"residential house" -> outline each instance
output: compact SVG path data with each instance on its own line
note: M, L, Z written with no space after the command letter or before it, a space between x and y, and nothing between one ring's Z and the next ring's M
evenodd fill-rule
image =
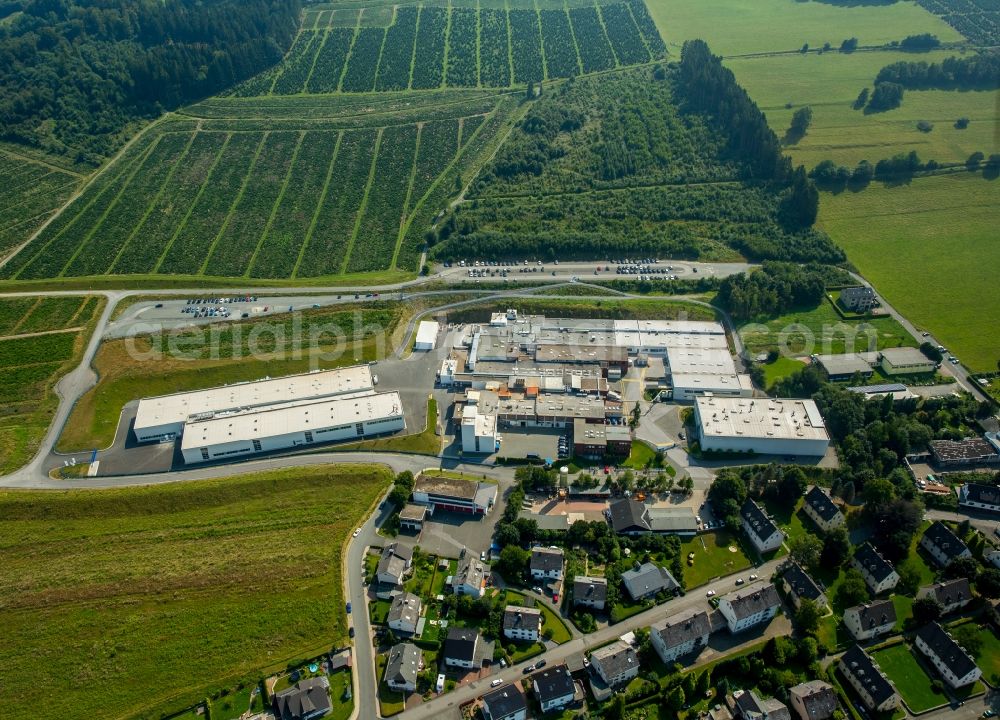
M647 562L622 573L621 577L626 590L631 598L636 601L652 597L663 591L674 593L680 588L679 584L668 570L651 562Z
M277 720L311 720L322 717L328 713L332 708L329 692L329 682L325 676L301 680L291 687L279 692L275 695L273 705Z
M530 608L518 606L507 606L503 615L503 633L505 637L515 640L537 642L541 633L542 617L540 610L536 608Z
M936 622L932 622L920 629L915 636L914 645L937 670L949 687L956 689L970 685L981 677L982 673L971 656Z
M986 553L984 557L986 561L992 564L995 568L1000 569L1000 550L993 550L992 552Z
M633 535L651 532L651 527L647 510L644 504L629 498L624 498L611 503L607 513L611 526L615 533Z
M576 689L568 667L564 664L559 664L545 669L530 676L530 681L535 697L539 703L543 713L565 708L574 701Z
M899 581L899 576L892 564L885 560L871 544L866 542L855 552L850 565L860 572L872 593L876 595L893 589Z
M443 648L443 654L445 665L454 668L473 669L476 664L477 647L480 639L477 631L473 629L451 627L448 631Z
M820 680L812 680L792 687L789 691L789 696L792 708L798 715L801 720L830 720L839 706L837 694L832 685Z
M556 548L534 547L531 552L529 567L531 577L535 580L561 580L563 576L563 550Z
M510 684L498 688L482 696L482 709L485 720L526 720L527 714L527 701L525 695L516 684Z
M823 591L797 562L791 561L782 576L783 586L797 610L804 599L812 600L818 606L824 609L828 604L827 599Z
M421 600L417 595L407 592L396 594L392 599L386 621L389 628L397 632L409 634L415 634L421 611Z
M626 642L619 640L593 651L590 656L591 669L610 687L615 688L622 687L639 675L639 661L638 656L634 648Z
M603 578L584 576L575 576L573 582L573 606L580 606L600 610L604 610L607 596L607 580Z
M840 293L839 302L843 309L849 312L856 313L867 313L876 305L877 301L876 295L871 287L863 286L843 288Z
M735 691L727 701L731 707L731 713L736 720L791 720L791 715L786 705L777 699L771 698L763 700L752 690L741 690Z
M888 712L900 706L900 699L894 685L882 671L876 662L859 646L855 645L842 655L838 668L843 676L859 695L868 710L878 712Z
M456 595L469 595L473 597L481 597L485 591L487 567L475 557L468 555L459 562L458 568L451 581L451 588Z
M966 507L995 512L1000 512L1000 487L976 483L967 483L959 490L959 503L962 507Z
M652 646L663 662L669 666L679 658L706 646L712 629L708 613L701 609L694 608L666 618L650 626L650 640Z
M746 586L720 598L718 609L726 620L730 632L734 634L741 632L759 624L770 621L776 614L780 606L780 598L774 584L764 584L758 582Z
M403 578L412 566L412 549L393 541L383 548L376 573L376 582L388 586L397 586L402 584Z
M412 643L400 643L390 648L384 676L385 683L390 689L400 692L415 692L422 659L420 649Z
M891 599L884 599L852 607L844 611L843 618L844 623L853 637L860 642L874 639L893 630L897 621L895 607Z
M927 551L938 565L944 567L959 558L971 557L971 552L962 540L942 522L936 521L930 525L924 533L920 541L920 547Z
M815 485L804 497L803 511L822 531L827 532L845 523L845 518L843 514L823 489Z
M972 598L969 580L963 577L938 583L920 588L917 598L932 597L941 605L943 614L947 614L956 611L968 605Z
M757 551L762 554L772 551L780 547L785 538L784 534L758 504L752 499L748 498L743 505L740 512L742 528Z

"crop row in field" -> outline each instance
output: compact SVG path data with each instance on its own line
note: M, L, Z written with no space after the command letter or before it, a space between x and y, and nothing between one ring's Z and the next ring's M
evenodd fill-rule
M78 176L54 167L6 154L0 151L0 175L4 180L0 190L0 257L28 238L69 196L79 181Z
M347 92L393 91L447 87L498 87L601 71L620 66L644 63L665 53L665 46L642 0L620 0L606 4L574 3L567 7L545 2L536 7L478 7L474 4L389 6L366 9L359 20L357 15L341 15L342 25L332 16L310 13L287 56L279 66L245 82L231 93L239 97Z
M455 115L415 123L408 119L377 127L343 127L336 121L309 124L238 120L207 120L199 132L169 122L149 132L93 182L40 236L0 270L4 277L15 279L139 274L200 275L279 279L392 269L410 217L426 200L430 189L483 122L479 112L454 108ZM416 261L407 254L407 268Z

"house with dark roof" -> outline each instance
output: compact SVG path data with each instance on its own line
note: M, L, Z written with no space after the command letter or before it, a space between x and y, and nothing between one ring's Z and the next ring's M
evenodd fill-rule
M870 311L877 303L877 298L872 288L867 286L858 286L841 289L838 301L842 308L847 311L853 313L865 313Z
M626 590L631 598L637 601L652 597L664 591L674 593L681 587L669 571L648 561L620 574Z
M758 553L766 553L779 548L785 538L784 534L758 504L752 498L747 498L740 511L742 528Z
M387 626L397 632L411 634L415 634L421 611L421 600L417 595L407 592L396 594L392 599L386 621Z
M537 642L541 631L542 617L540 609L517 606L509 606L504 609L503 620L503 633L505 637L515 640Z
M637 653L633 647L624 641L618 640L606 646L593 651L590 656L591 669L610 687L615 688L623 686L639 675L639 661Z
M769 622L776 614L781 603L777 590L773 584L756 582L739 589L720 598L718 609L726 620L730 632L734 634L741 632L761 623Z
M389 688L398 692L415 692L422 658L420 649L412 643L400 643L390 648L384 676L384 681Z
M666 618L654 624L649 628L651 645L665 664L670 665L679 658L706 646L712 630L711 621L707 612L697 608L693 608Z
M879 712L887 712L899 707L900 699L894 685L882 671L876 662L859 646L855 645L844 653L838 665L839 671L861 698L868 710Z
M460 561L456 573L451 580L451 587L455 595L469 595L473 597L481 597L485 591L487 568L480 560L469 554Z
M932 622L920 629L915 635L914 645L935 668L949 686L954 689L970 685L981 677L982 673L971 656L936 622Z
M843 514L823 489L815 485L804 497L803 512L822 530L827 533L834 528L844 524L845 518Z
M383 548L376 572L376 581L381 585L392 588L401 584L404 577L412 566L412 550L408 547L394 541Z
M859 642L870 640L892 631L897 621L897 617L892 600L887 598L849 608L844 611L843 618L844 623L851 635Z
M792 687L789 691L789 697L792 709L796 712L801 720L830 720L839 706L837 694L832 685L820 680L812 680Z
M607 580L603 578L584 576L575 576L573 582L573 605L603 610L605 606L607 595Z
M937 564L942 567L946 566L958 558L971 557L971 552L962 540L941 521L936 521L930 525L924 533L920 541L920 547L927 551Z
M610 524L615 533L620 534L633 535L651 532L651 527L647 510L644 504L630 498L624 498L611 503L607 511Z
M735 691L727 700L733 716L736 720L791 720L791 715L786 705L775 698L762 699L752 690L745 690L741 689Z
M963 507L972 508L994 512L1000 512L1000 487L976 483L966 483L959 489L959 504Z
M1000 550L994 550L989 552L984 555L984 559L995 567L995 568L1000 569Z
M893 567L870 543L866 542L858 548L851 560L851 566L860 572L872 593L876 595L893 589L899 581L899 576Z
M277 693L274 697L273 705L275 714L278 720L311 720L322 717L328 713L332 708L329 692L329 682L325 676L301 680L291 687Z
M563 563L564 557L563 552L560 548L534 547L531 552L529 567L531 577L535 580L561 580L563 576Z
M482 696L482 709L485 720L525 720L527 715L527 701L524 693L515 684L505 685Z
M443 648L443 654L445 666L469 669L475 668L477 646L480 638L478 632L473 629L451 627L448 632Z
M782 575L782 583L785 591L791 599L796 609L800 607L803 600L807 599L812 601L822 608L828 605L827 599L823 591L819 586L797 562L791 561Z
M576 689L568 667L564 664L559 664L545 669L530 676L530 681L535 697L538 701L543 713L565 708L574 701Z
M947 614L965 607L972 599L970 584L967 578L963 577L938 583L920 588L916 598L931 597L941 605L943 614Z

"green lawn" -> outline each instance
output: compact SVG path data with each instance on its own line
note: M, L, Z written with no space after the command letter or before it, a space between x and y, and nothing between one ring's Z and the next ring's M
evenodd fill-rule
M347 670L341 670L329 676L332 709L326 717L332 720L347 720L350 716L353 710L353 698L349 699L345 698L345 690L351 687L351 673Z
M980 627L979 636L983 643L982 649L977 659L977 663L983 672L983 678L995 686L1000 682L1000 637L988 626Z
M437 409L436 400L429 398L427 404L427 421L424 428L419 432L408 432L408 434L396 435L344 445L336 446L332 449L340 451L400 452L435 456L439 454L441 446L441 439L436 433Z
M904 642L874 652L872 655L881 668L894 684L911 711L922 712L947 702L946 696L934 692L931 686L932 680L917 661L910 649Z
M346 616L341 591L341 550L343 541L389 484L392 475L384 468L352 465L279 470L227 479L101 491L0 493L0 547L6 548L4 573L0 576L0 619L7 642L19 651L0 656L5 701L20 705L41 694L46 697L48 716L97 719L155 715L186 707L213 693L314 655L346 639ZM71 667L73 672L38 672L53 667Z
M380 599L370 604L369 610L370 618L372 624L384 624L391 609L391 602L387 600L382 600Z
M702 534L690 540L683 542L681 548L682 559L684 563L684 585L688 590L704 585L713 578L729 574L750 567L751 563L744 553L738 540L725 530L719 530L714 532ZM693 552L695 556L693 565L688 564L688 555ZM735 552L731 552L730 548L735 548Z
M739 331L749 351L753 354L765 352L777 347L784 355L803 356L814 354L842 353L848 351L864 351L889 347L916 346L915 341L898 322L891 318L880 318L868 321L843 321L829 302L824 300L817 307L793 311L763 323L752 323L744 325Z
M994 338L1000 335L1000 294L995 292L995 272L970 272L970 268L1000 268L1000 244L995 242L997 181L986 181L978 174L962 174L914 179L909 185L887 188L875 183L861 193L821 194L820 225L847 253L849 258L891 304L918 327L933 332L936 338L973 371L993 371L1000 355Z
M763 366L766 388L769 388L778 380L792 375L804 367L804 363L797 359L789 357L783 357L779 356L774 362L765 364Z
M961 40L961 35L943 21L911 2L900 2L888 5L858 4L848 7L822 2L799 2L787 0L647 0L650 11L672 54L678 53L680 44L687 39L700 38L707 41L715 53L725 55L797 50L805 43L817 49L828 41L837 48L844 38L857 37L861 46L887 43L915 33L932 32L944 41Z
M622 466L635 469L644 469L648 463L654 462L656 456L656 452L646 444L642 442L634 440L631 445L631 451L629 457L622 464Z
M376 656L376 665L380 714L383 718L398 714L403 711L405 703L405 697L403 693L397 692L388 688L383 680L388 659L387 653L382 653Z
M260 692L253 695L253 704L251 708L251 694L259 686L249 685L237 691L212 701L211 717L215 720L235 720L243 715L249 709L259 713L263 708Z
M545 649L545 645L540 642L533 643L525 642L515 642L507 646L511 660L511 664L517 664L542 653Z

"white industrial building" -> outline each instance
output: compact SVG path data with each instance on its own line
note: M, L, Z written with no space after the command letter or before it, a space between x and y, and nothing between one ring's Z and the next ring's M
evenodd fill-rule
M497 416L493 414L480 414L476 405L469 404L463 408L461 428L462 449L464 453L487 454L496 452L497 424Z
M404 430L405 426L402 404L398 392L376 393L370 368L365 365L275 378L140 400L134 425L135 436L141 443L181 437L181 450L185 463L199 463L340 440L353 440Z
M185 425L180 448L186 463L195 463L334 441L360 439L406 429L401 400L396 391L308 401L299 401L241 411L219 413L204 419L192 419Z
M139 442L149 442L178 437L189 418L292 402L338 396L350 393L372 392L374 385L370 369L367 365L357 366L239 383L208 389L140 399L134 423L134 432Z
M754 452L761 454L820 456L826 452L830 441L823 419L816 404L811 400L759 398L726 398L706 395L695 399L695 422L698 429L701 449L708 451Z
M418 326L414 350L421 351L430 351L435 349L440 327L438 322L434 321L421 321Z

